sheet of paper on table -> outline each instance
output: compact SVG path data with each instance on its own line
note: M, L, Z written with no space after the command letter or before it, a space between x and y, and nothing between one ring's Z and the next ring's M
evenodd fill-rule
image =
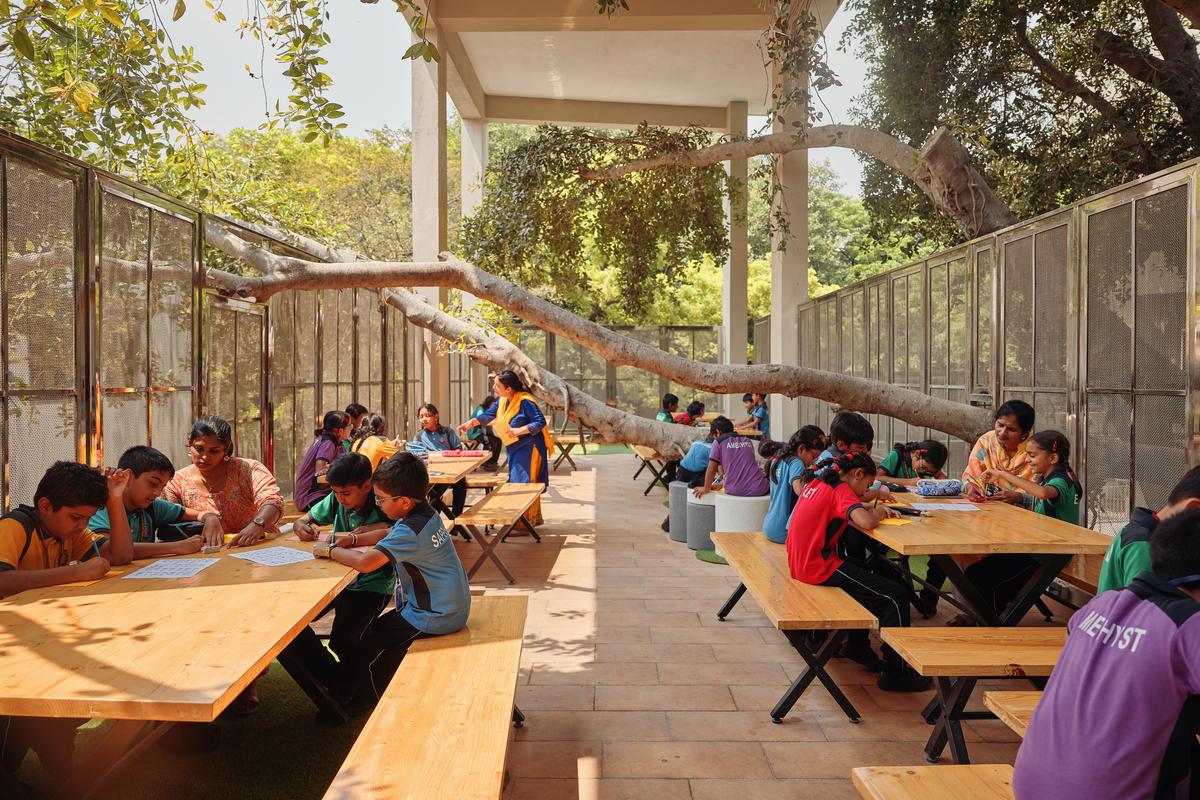
M905 518L887 518L880 520L880 525L888 525L895 526L908 524L913 520Z
M200 572L218 561L218 558L184 558L182 559L160 559L124 576L123 579L183 579L192 578Z
M310 553L288 547L272 547L241 553L232 553L233 557L249 561L264 566L280 566L313 560L314 556Z
M911 503L912 507L917 510L926 511L940 511L975 512L980 510L978 506L970 503Z

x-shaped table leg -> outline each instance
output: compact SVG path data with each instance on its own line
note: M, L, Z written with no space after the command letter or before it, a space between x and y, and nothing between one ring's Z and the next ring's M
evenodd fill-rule
M667 483L661 473L661 469L656 467L652 460L647 459L644 463L651 471L653 478L642 494L646 497L656 484L661 484L664 488L668 488Z
M815 678L821 682L846 715L851 723L859 723L860 714L825 670L825 665L839 650L847 635L846 631L832 631L818 651L813 651L806 638L806 632L789 630L783 632L793 647L801 656L807 664L806 669L800 674L770 713L773 722L780 725L783 719L792 708Z
M569 442L564 445L562 442L556 441L555 443L560 453L552 468L556 470L564 459L570 463L573 469L578 469L569 452L575 447L575 442Z
M725 619L744 595L746 591L746 587L744 583L739 583L737 587L717 614L718 621L725 621Z
M960 721L963 717L963 711L977 682L977 678L965 677L956 679L939 675L936 679L937 700L940 712L925 748L928 761L936 763L949 740L952 757L955 764L966 764L970 763Z
M504 527L489 539L476 525L465 525L471 535L479 544L483 552L472 566L467 573L468 578L472 577L479 569L486 559L490 558L511 584L517 582L498 555L494 552L496 547L500 542L512 529L516 523Z

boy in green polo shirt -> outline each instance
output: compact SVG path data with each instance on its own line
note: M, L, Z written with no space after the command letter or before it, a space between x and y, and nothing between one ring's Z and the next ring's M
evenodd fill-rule
M1188 508L1200 505L1200 467L1195 467L1187 472L1168 496L1167 504L1156 513L1146 508L1136 507L1130 521L1114 539L1105 555L1098 584L1098 593L1128 587L1138 575L1151 569L1150 538L1160 522Z
M350 547L373 546L383 539L393 523L377 506L372 488L372 472L370 460L360 453L347 453L335 458L327 472L327 479L332 491L294 524L294 530L301 540L330 542L335 540L344 546L348 538ZM382 613L395 590L394 568L389 563L376 570L361 575L336 598L331 606L335 613L330 639L330 649L344 662L371 622ZM327 536L318 534L316 526L333 524L333 533Z

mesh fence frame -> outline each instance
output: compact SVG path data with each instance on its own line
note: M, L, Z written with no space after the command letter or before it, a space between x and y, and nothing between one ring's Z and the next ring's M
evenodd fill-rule
M992 323L995 286L994 251L990 246L975 250L974 284L976 317L975 339L974 391L987 394L991 394L993 381L992 348L993 341Z
M105 192L102 196L102 248L99 279L100 319L100 378L102 386L143 388L147 386L150 226L150 212L148 208Z
M1187 386L1188 349L1187 308L1188 188L1180 186L1139 200L1135 212L1135 354L1136 360L1135 389L1184 391Z
M32 504L37 485L46 469L59 460L75 461L76 457L76 402L74 397L23 397L18 395L7 398L7 452L9 460L9 492L12 506L22 503Z
M150 385L154 387L171 387L190 388L193 384L193 367L196 357L194 349L194 258L196 231L195 223L152 209L151 272L149 309L150 319Z
M1034 299L1033 255L1034 237L1030 235L1006 243L1002 249L1004 264L1003 301L1003 359L1001 375L1003 387L1028 387L1033 385L1033 345L1035 304Z
M1133 310L1131 202L1092 215L1088 218L1087 289L1087 345L1089 353L1095 352L1098 357L1088 359L1086 382L1092 388L1125 388L1130 385L1132 373L1131 335Z
M1067 313L1070 270L1068 224L1063 224L1035 234L1034 300L1033 309L1036 316L1035 327L1033 386L1040 388L1048 387L1065 388L1067 384L1067 355L1069 343Z
M172 392L151 392L151 405L152 432L149 443L169 457L174 465L183 466L189 463L186 438L194 420L193 409L193 392L189 390L180 390Z

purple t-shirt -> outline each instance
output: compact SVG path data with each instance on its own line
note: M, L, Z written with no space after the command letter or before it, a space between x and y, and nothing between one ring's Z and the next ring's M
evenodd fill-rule
M326 484L314 484L317 459L323 459L330 463L344 451L340 444L333 441L328 436L320 436L310 446L296 472L293 499L297 508L304 511L314 503L329 494L331 488Z
M763 496L769 494L769 485L755 458L755 443L748 438L732 434L727 434L716 441L712 448L709 458L721 466L724 473L724 488L726 495L746 497Z
M1104 592L1075 613L1068 624L1068 641L1033 715L1016 760L1014 789L1017 800L1040 798L1153 798L1173 729L1188 695L1200 692L1200 605L1151 573L1144 573L1127 589ZM1181 780L1175 796L1186 797L1188 779ZM1185 732L1184 746L1195 743L1191 732Z

